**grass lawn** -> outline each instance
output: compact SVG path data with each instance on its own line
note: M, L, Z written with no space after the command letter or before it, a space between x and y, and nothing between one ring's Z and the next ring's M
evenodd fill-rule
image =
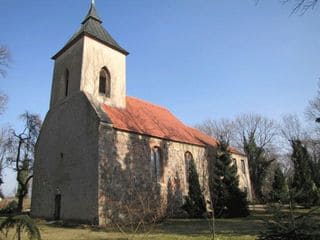
M137 234L134 239L174 240L183 239L187 240L190 239L199 240L210 239L210 223L205 220L193 219L169 219L162 223L155 225L152 231L148 235L144 234ZM40 229L43 240L117 240L124 240L128 238L122 233L118 231L110 229L95 229L87 226L67 227L62 227L39 220L38 225ZM260 219L268 216L264 213L260 213L256 212L247 218L225 219L220 219L216 220L216 229L217 235L216 239L225 240L254 240L259 231L263 228L262 220Z
M209 224L206 220L194 219L169 219L162 223L155 225L152 231L148 235L144 234L137 235L133 238L129 238L139 240L145 239L162 240L186 240L190 239L197 240L201 240L210 239L210 228ZM123 240L128 239L128 237L119 231L110 229L95 229L84 225L73 227L63 227L56 224L42 221L38 221L38 225L40 229L43 240ZM245 218L219 219L216 220L216 229L217 235L215 240L255 240L259 232L264 229L263 220L271 217L262 209L253 209L251 216ZM0 240L7 239L0 236ZM298 212L304 212L307 210L302 210ZM316 214L320 214L320 209Z
M184 239L210 239L210 228L207 221L203 220L179 220L171 219L155 226L149 235L139 234L133 239L161 239L165 240ZM64 228L53 226L46 224L40 224L41 233L44 240L67 240L76 239L83 240L87 239L94 240L107 240L126 239L126 236L118 231L112 230L97 230L82 226L74 228ZM218 236L216 239L224 239L251 240L255 239L256 235L262 227L261 222L254 216L243 219L221 219L217 220L216 224Z

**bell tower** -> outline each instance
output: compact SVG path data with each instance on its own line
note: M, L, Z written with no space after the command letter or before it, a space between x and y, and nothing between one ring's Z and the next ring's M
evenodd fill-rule
M94 0L92 0L88 13L83 21L79 31L75 33L62 49L51 58L54 60L54 69L51 93L50 109L69 99L75 93L82 91L98 102L114 107L121 108L125 108L126 104L126 57L129 53L117 43L102 25L102 22L97 13Z

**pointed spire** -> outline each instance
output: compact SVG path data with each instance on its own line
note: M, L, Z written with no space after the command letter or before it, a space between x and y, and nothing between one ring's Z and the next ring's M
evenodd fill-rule
M71 38L63 48L55 55L51 58L55 59L59 56L75 42L80 38L85 35L90 37L126 55L130 54L129 53L119 45L102 25L102 21L101 20L97 14L95 6L95 1L91 0L91 3L90 8L80 28Z
M97 13L95 6L95 1L93 0L91 0L91 3L90 8L87 15L86 14L85 20L81 23L84 24L90 19L93 19L99 22L99 23L103 23L102 22L100 18Z

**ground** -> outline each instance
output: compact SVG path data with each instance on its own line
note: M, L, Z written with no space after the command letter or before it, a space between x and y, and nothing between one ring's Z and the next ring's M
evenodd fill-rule
M135 239L153 239L174 240L183 239L187 240L190 239L199 240L210 239L210 230L209 223L204 220L191 220L168 220L165 222L156 226L149 234L138 234ZM126 239L125 235L118 231L112 230L97 230L88 228L83 226L74 228L63 228L41 223L40 227L43 239L48 240L71 240L75 239L80 240L115 240ZM260 229L262 229L262 221L258 219L260 216L252 216L245 219L221 219L217 220L217 225L218 239L243 240L254 240Z
M210 225L211 223L205 220L193 219L171 219L164 222L165 223L158 224L153 228L149 234L138 234L135 239L139 240L142 239L176 240L180 239L187 240L191 239L196 240L201 240L210 239ZM88 226L64 227L58 224L50 223L42 221L38 221L43 240L75 240L73 239L82 240L122 240L127 239L124 234L115 229L111 230L112 229L107 230L95 229ZM255 212L254 214L246 218L226 219L216 219L216 227L218 235L218 239L223 240L227 239L234 240L254 240L259 231L263 228L262 222L262 218L266 217L266 213L261 213Z
M203 219L168 219L165 222L155 225L149 234L138 234L133 238L128 238L131 239L140 240L145 239L160 240L207 240L212 239L210 233L210 224L213 224ZM79 226L64 226L60 223L37 221L39 227L42 235L42 240L123 240L128 239L125 234L116 229L98 229L83 225ZM255 207L251 212L251 216L244 218L222 219L216 219L216 228L217 236L214 240L255 240L259 232L264 229L263 219L271 218L262 207ZM298 213L309 211L304 209L298 209ZM316 214L320 216L320 208ZM0 240L7 238L0 238Z

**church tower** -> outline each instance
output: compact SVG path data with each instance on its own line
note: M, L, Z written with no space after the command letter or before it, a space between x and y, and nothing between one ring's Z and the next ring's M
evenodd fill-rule
M126 57L129 53L121 47L102 26L102 22L97 14L94 1L92 1L89 11L82 23L81 27L58 53L53 56L54 66L50 105L49 110L45 117L35 149L35 156L31 211L32 216L58 220L61 219L74 220L87 223L98 224L99 220L99 163L100 159L99 140L109 139L107 134L102 130L111 124L107 117L101 117L102 107L109 107L119 110L126 108Z
M51 94L50 109L62 102L67 100L71 96L80 91L82 91L94 100L100 103L119 108L125 108L126 104L126 57L129 53L122 48L102 26L102 22L97 13L95 6L94 0L92 0L89 11L82 23L80 30L74 34L64 47L56 54L52 58L55 62Z

